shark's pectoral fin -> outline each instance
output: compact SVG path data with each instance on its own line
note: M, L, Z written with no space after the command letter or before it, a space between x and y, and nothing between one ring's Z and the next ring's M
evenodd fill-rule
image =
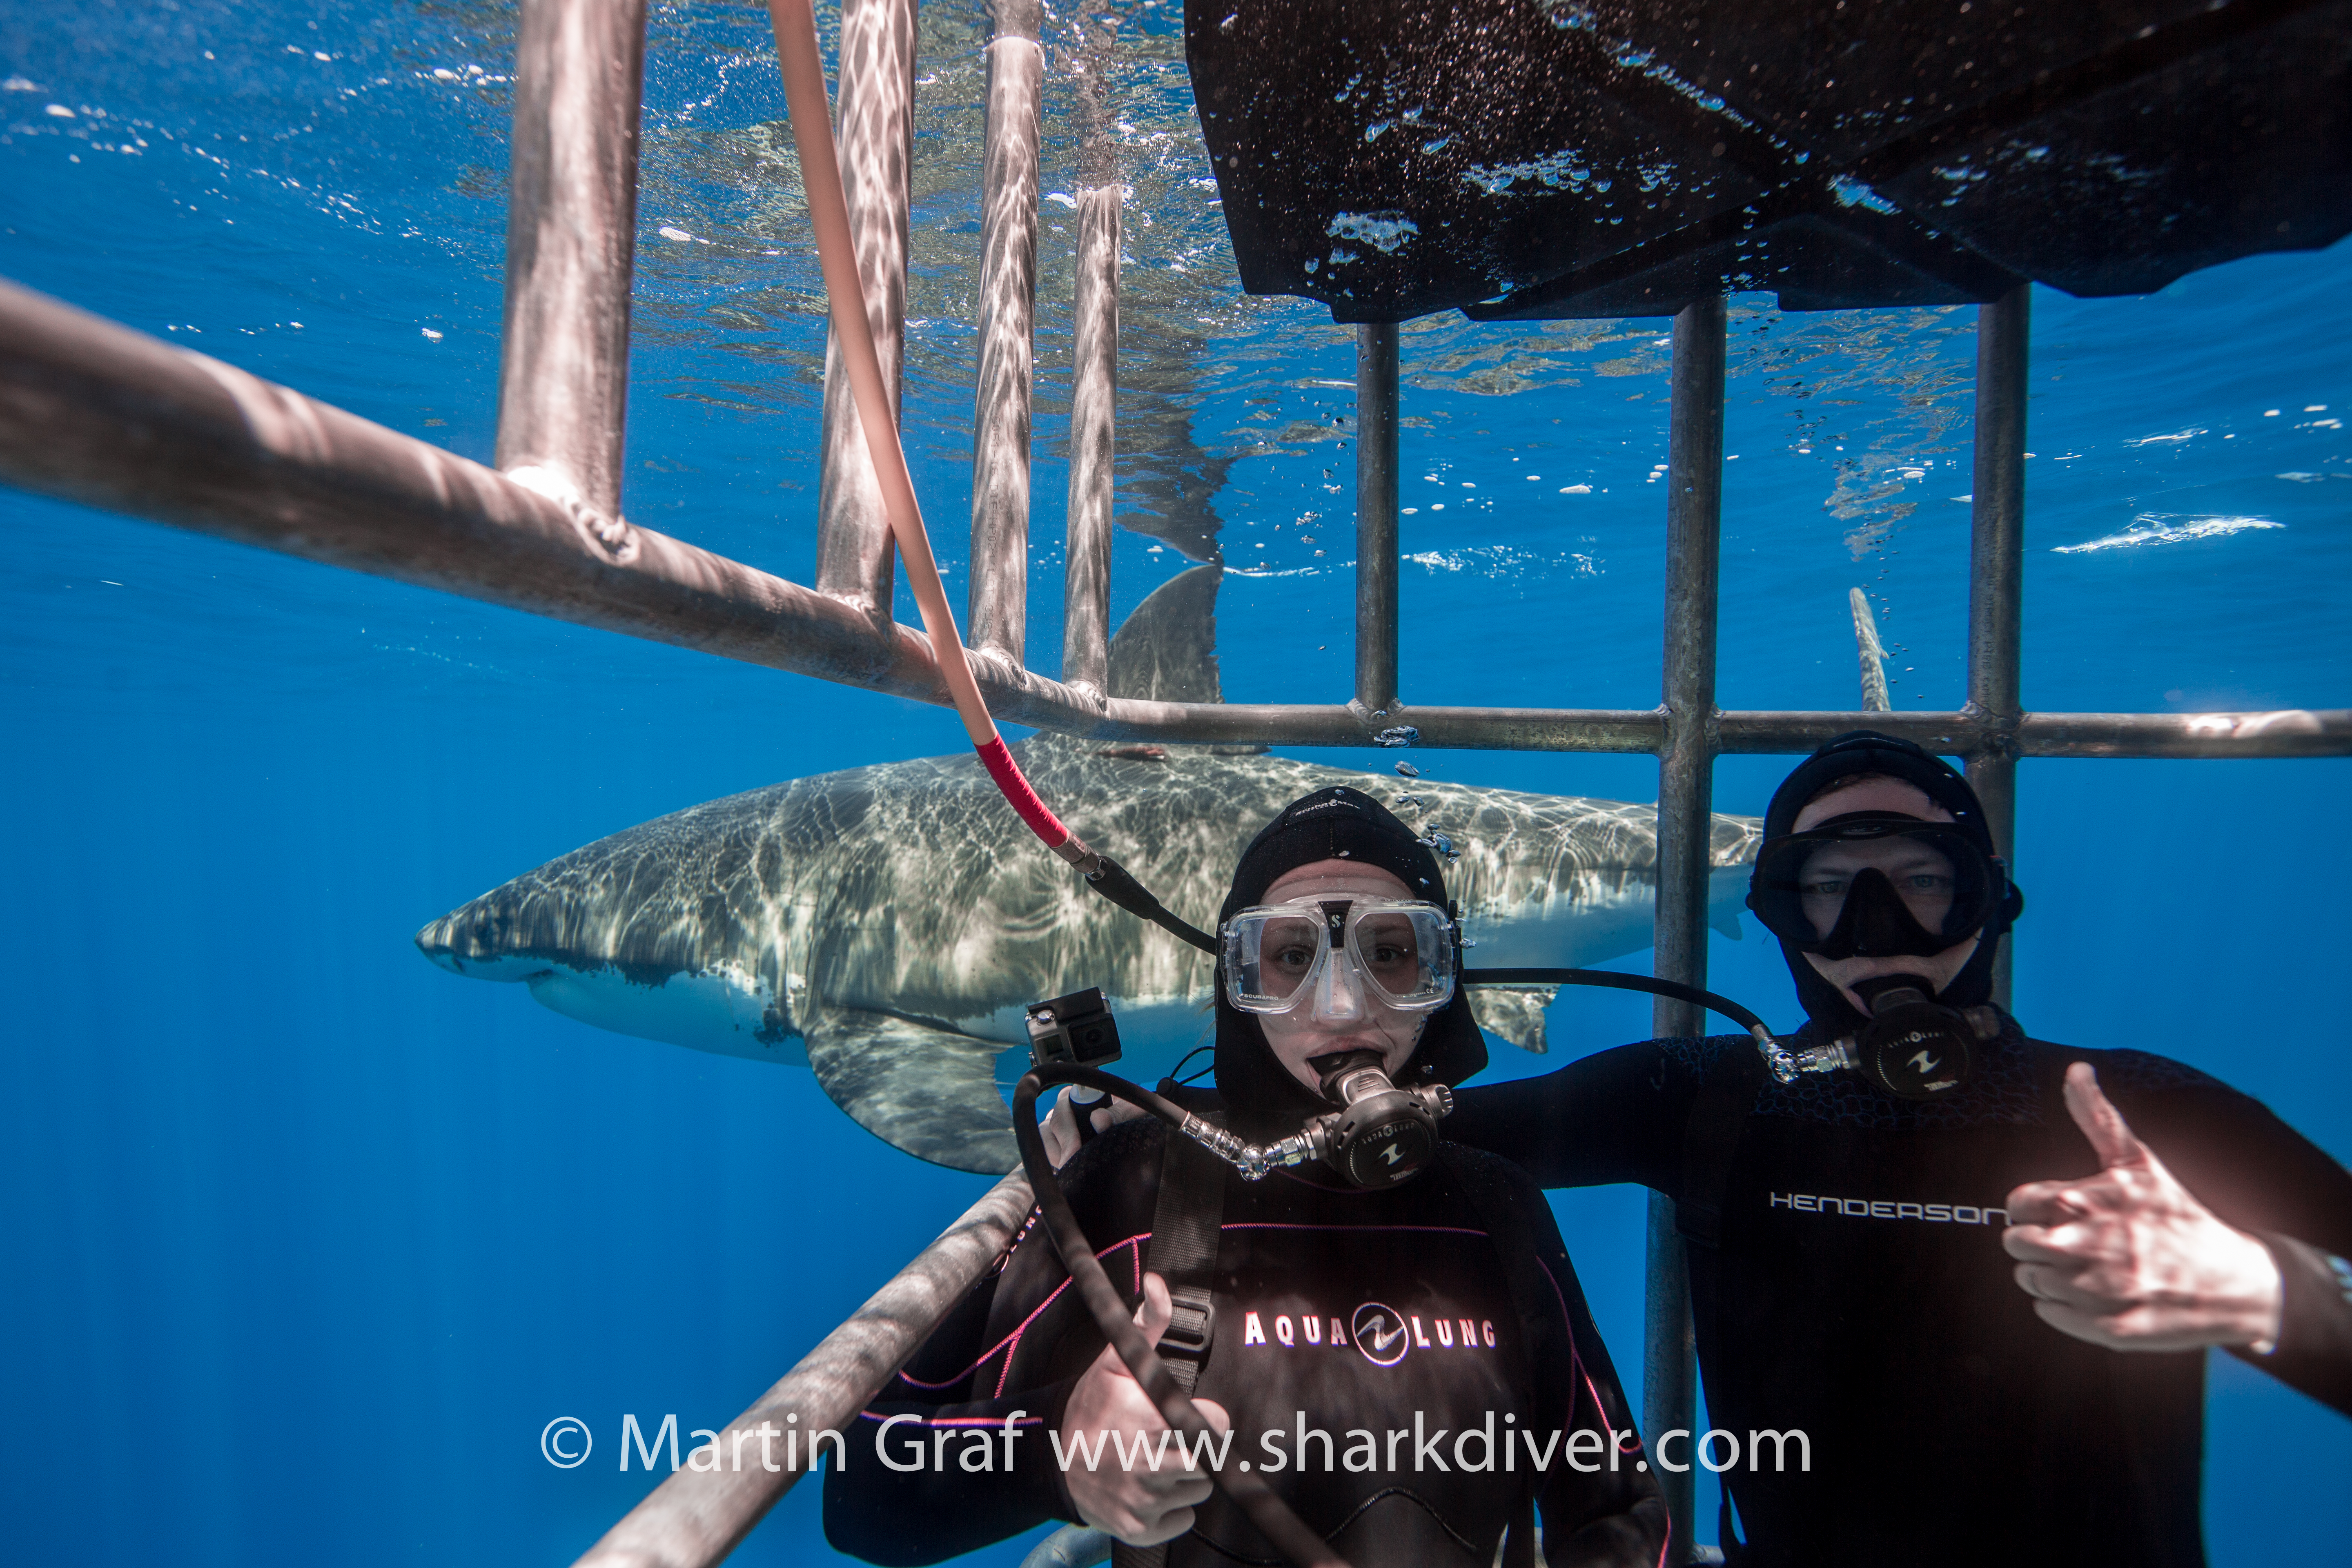
M1710 924L1712 930L1732 941L1743 941L1743 934L1738 908L1730 906L1718 906L1711 911Z
M1558 994L1559 986L1512 986L1481 985L1471 992L1474 1009L1480 1026L1513 1045L1533 1054L1547 1054L1545 1011Z
M829 1007L803 1023L810 1066L825 1093L858 1124L901 1150L951 1169L1000 1175L1019 1161L1007 1107L995 1084L994 1067L1003 1046L890 1015Z

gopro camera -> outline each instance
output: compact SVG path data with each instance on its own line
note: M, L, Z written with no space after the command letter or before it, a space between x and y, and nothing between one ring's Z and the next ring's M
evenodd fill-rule
M1027 1006L1025 1012L1033 1060L1038 1066L1063 1063L1096 1068L1120 1059L1121 1047L1117 1026L1103 992L1097 986Z

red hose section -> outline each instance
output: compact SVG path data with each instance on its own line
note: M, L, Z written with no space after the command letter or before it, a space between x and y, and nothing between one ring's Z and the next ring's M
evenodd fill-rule
M975 748L986 770L1014 810L1049 848L1057 848L1071 838L1071 833L1039 798L1013 758L1002 736Z
M907 567L946 689L991 776L1022 818L1052 850L1064 851L1074 837L1040 800L1008 752L972 676L933 559L906 462L902 440L883 395L877 353L866 331L854 234L847 216L811 0L769 0L810 214L824 270L829 310L835 325L877 484L882 490L891 532Z

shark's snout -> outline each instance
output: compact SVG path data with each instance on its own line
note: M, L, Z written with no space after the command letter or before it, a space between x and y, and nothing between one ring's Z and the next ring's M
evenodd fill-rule
M494 905L478 899L424 925L413 937L414 943L427 961L450 973L482 977L482 970L509 956L506 941L512 924Z
M456 949L450 917L442 917L421 927L412 939L425 960L448 972L460 974L466 973L465 961Z

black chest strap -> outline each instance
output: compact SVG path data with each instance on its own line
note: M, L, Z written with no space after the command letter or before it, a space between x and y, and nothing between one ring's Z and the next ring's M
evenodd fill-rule
M1544 1268L1533 1231L1491 1156L1483 1156L1460 1145L1441 1142L1436 1160L1467 1196L1497 1258L1522 1332L1523 1342L1535 1347L1539 1325L1547 1321L1555 1287ZM1536 1487L1531 1478L1512 1511L1500 1549L1499 1568L1541 1568L1537 1551ZM1566 1396L1563 1424L1573 1415L1575 1396L1572 1389ZM1572 1348L1576 1326L1563 1320L1561 1326ZM1531 1378L1538 1375L1532 1353L1526 1370Z
M1172 1318L1156 1348L1181 1390L1191 1395L1212 1348L1215 1325L1212 1288L1221 1237L1226 1165L1199 1142L1171 1129L1164 1144L1151 1238L1146 1254L1145 1269L1164 1278L1171 1296ZM1113 1568L1163 1568L1168 1554L1165 1543L1145 1549L1113 1543Z
M1158 1191L1153 1232L1146 1257L1146 1271L1161 1275L1170 1289L1174 1316L1157 1347L1181 1388L1190 1395L1210 1351L1214 1328L1212 1286L1220 1242L1227 1166L1198 1142L1171 1131L1166 1141Z

